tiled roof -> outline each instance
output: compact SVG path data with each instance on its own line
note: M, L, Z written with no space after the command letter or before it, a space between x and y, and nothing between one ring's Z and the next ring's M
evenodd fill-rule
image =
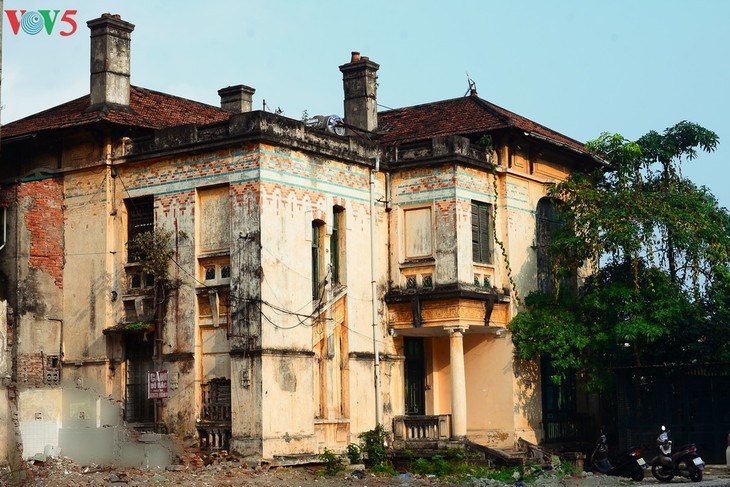
M157 129L186 124L205 124L223 121L229 119L229 113L217 107L143 88L132 86L130 93L130 110L113 109L107 110L86 111L90 103L88 95L10 123L3 126L1 134L4 139L36 132L86 125L102 121L129 126Z
M566 145L573 149L585 152L583 144L546 127L475 96L466 96L458 98L380 112L378 116L380 134L378 140L385 143L406 143L440 136L477 134L500 129L513 128L550 139L555 142Z

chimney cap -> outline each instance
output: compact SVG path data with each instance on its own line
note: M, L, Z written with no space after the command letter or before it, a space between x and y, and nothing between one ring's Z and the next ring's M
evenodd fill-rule
M87 25L90 30L107 26L112 26L124 31L130 33L135 29L135 25L123 20L119 14L104 13L98 18L87 21Z
M239 93L246 93L252 95L254 94L256 90L249 86L241 84L237 84L239 85L234 85L222 88L218 90L218 96L224 96L233 95Z

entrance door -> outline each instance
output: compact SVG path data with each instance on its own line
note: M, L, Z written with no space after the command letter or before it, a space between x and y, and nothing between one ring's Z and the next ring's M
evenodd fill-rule
M154 400L147 399L147 386L148 374L153 368L153 354L154 332L145 339L143 334L130 334L125 337L126 371L126 388L124 418L127 422L140 423L154 423Z
M424 352L423 338L416 338L404 337L405 371L405 413L408 415L425 415L425 375Z

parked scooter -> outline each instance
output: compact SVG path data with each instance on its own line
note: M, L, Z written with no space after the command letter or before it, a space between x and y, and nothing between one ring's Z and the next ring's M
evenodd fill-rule
M622 451L615 456L613 465L609 460L607 440L605 431L602 429L597 443L596 448L591 456L591 469L597 472L614 476L630 477L633 481L641 481L644 477L644 472L647 467L645 460L641 456L641 452L638 448L632 447Z
M677 475L688 478L696 482L700 482L703 477L703 471L705 464L697 452L696 444L689 444L684 446L676 452L672 453L672 442L669 438L668 431L665 426L661 426L661 432L657 439L657 454L648 462L652 467L652 475L661 482L669 482Z

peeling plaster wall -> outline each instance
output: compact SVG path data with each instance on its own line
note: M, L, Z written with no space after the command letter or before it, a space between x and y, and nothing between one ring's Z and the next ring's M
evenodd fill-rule
M288 313L284 313L266 304L262 304L261 343L263 350L287 350L283 355L264 353L263 357L251 359L257 369L261 366L263 381L261 396L265 403L261 425L264 436L264 451L273 454L282 452L315 454L324 447L339 448L362 432L375 426L369 412L374 412L372 373L372 358L363 361L351 358L353 353L373 353L370 296L370 269L369 174L366 168L311 156L307 154L276 147L264 147L261 151L261 267L261 299L277 307L306 315L315 311L316 300L312 300L312 221L317 220L324 222L322 258L325 263L330 263L330 240L334 204L345 209L345 252L340 264L346 274L345 287L335 292L346 292L347 348L344 353L349 356L346 395L349 417L342 417L333 408L340 384L328 374L315 384L324 384L325 391L314 390L313 376L320 373L312 354L314 335L310 320ZM336 421L338 433L319 438L323 443L318 446L314 438L314 399L317 394L328 400L325 417L317 420L320 426ZM378 259L379 275L385 277L387 237L383 207L377 204ZM385 332L384 307L379 304L381 354L389 351L393 345ZM324 325L329 349L336 346L330 339L334 332L333 324L326 320ZM378 174L377 199L384 196L384 178ZM328 286L324 293L324 305L329 309L332 289ZM252 388L241 393L245 396L256 396ZM389 374L383 387L385 391L390 391ZM349 435L342 436L344 419ZM319 431L328 431L328 426L321 426ZM256 427L256 422L249 422L248 427Z

